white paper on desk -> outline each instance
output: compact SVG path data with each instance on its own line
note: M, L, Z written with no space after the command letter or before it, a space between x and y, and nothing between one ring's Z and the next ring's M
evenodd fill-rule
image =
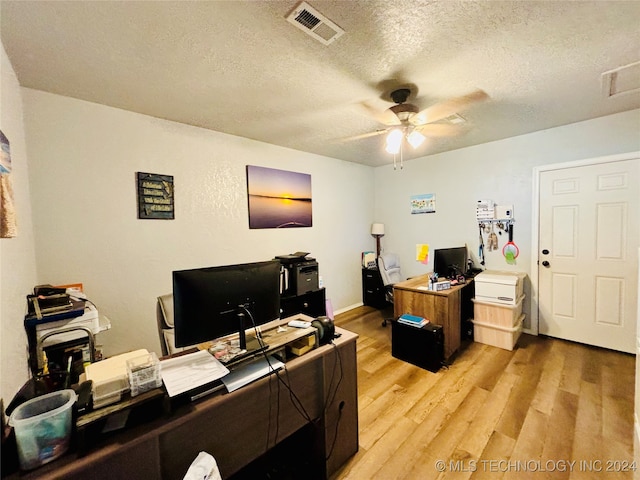
M160 363L162 379L170 397L178 395L221 378L228 374L229 370L216 359L207 350L202 350L197 352L161 361Z

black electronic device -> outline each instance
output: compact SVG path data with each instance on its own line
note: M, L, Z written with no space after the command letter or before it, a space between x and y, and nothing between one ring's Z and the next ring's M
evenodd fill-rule
M439 278L443 278L456 279L458 275L464 275L467 268L467 247L461 247L438 249L434 250L434 273L437 273Z
M289 276L290 286L290 292L296 295L302 295L308 292L314 291L319 288L319 278L318 263L315 261L305 261L292 265Z
M319 286L319 273L317 261L309 258L300 257L296 257L292 259L284 259L282 255L275 258L281 263L280 291L282 295L294 295L298 296L310 292L318 290Z
M312 321L312 326L316 328L318 332L319 341L321 345L330 343L334 337L335 333L335 329L334 322L328 317L324 316L320 316Z
M239 334L240 348L249 351L264 349L264 345L260 339L253 337L246 339L244 330L254 325L259 325L278 319L280 314L280 293L279 288L280 264L277 260L270 261L173 271L174 322L176 347L188 346L213 340L235 333ZM247 316L247 312L251 314L253 322Z
M429 323L420 328L403 324L395 320L392 324L392 356L433 372L437 372L442 366L444 359L444 336L442 326Z

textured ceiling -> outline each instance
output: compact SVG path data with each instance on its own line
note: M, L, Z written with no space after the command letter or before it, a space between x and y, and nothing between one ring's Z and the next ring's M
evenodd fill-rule
M412 83L419 89L410 100L420 108L482 88L491 98L460 113L467 119L463 133L454 137L431 138L417 150L404 149L405 160L585 120L640 107L640 92L607 99L602 95L602 73L640 60L640 2L636 1L410 1L406 0L358 1L309 1L310 5L344 29L344 35L327 47L285 21L297 1L147 1L143 2L45 1L0 1L1 39L21 85L33 88L322 155L375 166L391 163L394 158L385 152L382 135L354 140L343 139L385 128L364 109L363 102L381 111L393 104L380 98L393 85Z

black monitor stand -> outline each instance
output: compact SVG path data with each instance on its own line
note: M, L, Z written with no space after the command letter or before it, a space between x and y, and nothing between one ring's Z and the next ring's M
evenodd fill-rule
M246 352L236 355L229 362L236 362L249 356L251 356L258 352L268 349L269 346L259 337L257 331L255 336L251 335L248 339L245 330L245 319L244 306L240 306L237 313L238 322L239 344L239 348Z

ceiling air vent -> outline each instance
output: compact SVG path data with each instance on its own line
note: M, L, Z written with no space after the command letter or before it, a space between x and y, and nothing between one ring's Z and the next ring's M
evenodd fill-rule
M316 10L305 2L300 2L288 16L286 20L294 25L325 45L329 45L343 34L344 30Z
M605 98L612 98L620 95L640 92L640 62L634 62L634 63L602 73L602 93Z

